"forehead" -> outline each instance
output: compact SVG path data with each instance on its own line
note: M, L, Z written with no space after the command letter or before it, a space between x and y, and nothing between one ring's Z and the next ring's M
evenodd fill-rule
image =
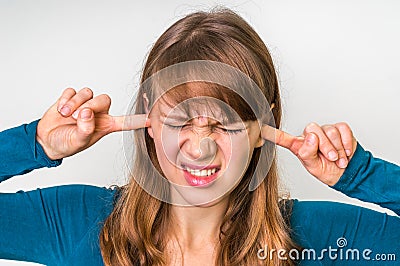
M161 99L153 106L159 116L166 119L170 120L183 121L187 121L197 117L208 117L218 121L222 123L235 122L241 121L240 116L236 113L234 109L226 103L214 98L209 97L205 96L206 97L197 97L183 101L174 105L167 99Z
M218 84L213 83L196 81L179 85L163 93L161 91L157 91L158 97L152 97L154 102L153 108L156 107L155 109L164 116L184 116L187 118L191 118L199 116L203 116L217 119L218 120L228 120L232 122L236 122L242 120L256 120L254 114L243 98L234 91Z

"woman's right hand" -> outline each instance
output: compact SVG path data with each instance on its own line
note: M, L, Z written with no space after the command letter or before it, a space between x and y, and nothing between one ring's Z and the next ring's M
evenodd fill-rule
M77 92L72 88L68 88L62 94L55 104L49 108L38 123L36 138L43 148L47 156L53 160L64 158L77 153L91 146L104 136L113 132L125 130L133 130L149 126L149 121L146 114L141 115L123 116L112 116L108 114L111 103L110 97L105 94L100 95L93 98L93 93L89 88L85 88Z

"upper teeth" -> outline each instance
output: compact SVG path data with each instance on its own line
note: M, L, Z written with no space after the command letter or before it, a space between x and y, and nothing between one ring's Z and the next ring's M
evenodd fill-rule
M205 169L201 170L197 169L192 169L186 166L185 165L185 170L192 174L192 175L197 176L209 176L213 174L217 171L217 168L209 169Z

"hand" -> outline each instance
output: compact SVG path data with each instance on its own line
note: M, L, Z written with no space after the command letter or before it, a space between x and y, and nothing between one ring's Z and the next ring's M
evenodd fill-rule
M267 140L275 143L278 145L288 149L297 156L308 172L327 185L333 186L339 180L352 157L357 146L357 142L349 126L345 123L339 123L332 125L328 125L320 126L315 123L310 123L304 130L302 136L294 136L275 128L265 125L262 129L262 137Z
M37 140L42 146L47 156L52 160L59 159L73 155L91 146L104 136L112 132L126 130L133 130L149 126L149 121L145 114L141 115L124 116L114 117L108 114L111 103L110 96L103 94L93 98L93 92L86 87L78 92L71 88L67 88L63 93L56 103L44 114L37 127Z

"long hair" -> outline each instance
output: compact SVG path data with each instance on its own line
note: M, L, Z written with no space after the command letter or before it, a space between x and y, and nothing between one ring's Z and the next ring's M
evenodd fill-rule
M224 63L238 69L252 79L259 87L270 105L275 104L272 111L276 127L280 127L281 117L281 103L277 78L271 57L265 44L253 29L238 14L226 9L218 9L207 12L198 12L190 14L176 22L161 35L150 51L141 78L141 84L158 71L175 64L193 60L210 60ZM165 265L169 259L165 255L170 208L170 204L160 201L142 189L137 180L149 180L154 173L154 169L145 165L154 165L157 171L163 173L157 159L154 142L145 129L135 131L135 139L137 147L131 181L121 189L114 209L105 222L100 235L100 245L105 265ZM273 159L271 167L263 181L254 191L249 191L250 178L256 171L256 164L267 156L260 148L256 148L244 176L229 195L229 204L221 225L215 265L292 265L296 263L290 259L280 260L275 256L262 261L256 256L261 248L290 250L297 247L291 239L289 226L290 208L283 210L279 193L276 159ZM225 97L208 89L208 93L227 102L244 117L249 111L239 106L240 101L234 100L236 96ZM139 91L135 113L145 113L143 91ZM157 187L156 183L152 186Z

